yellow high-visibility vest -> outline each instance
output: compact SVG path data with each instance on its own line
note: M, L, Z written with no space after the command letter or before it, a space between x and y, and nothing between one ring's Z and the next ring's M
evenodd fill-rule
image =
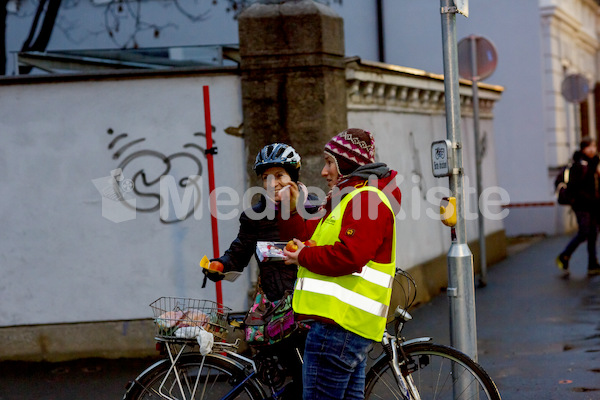
M293 298L293 310L299 314L320 316L333 320L347 330L374 341L381 341L386 323L395 272L396 245L395 222L394 216L392 231L393 238L391 259L390 263L378 263L371 260L363 267L361 272L343 276L333 277L316 274L300 265ZM321 220L311 238L316 241L317 246L330 245L340 241L342 218L348 204L353 197L364 191L374 191L394 215L390 202L382 191L374 187L364 186L347 194L325 219ZM367 214L360 218L370 218Z

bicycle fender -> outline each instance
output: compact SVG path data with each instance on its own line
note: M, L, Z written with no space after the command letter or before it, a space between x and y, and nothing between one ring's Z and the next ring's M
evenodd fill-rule
M400 343L398 344L403 347L404 346L409 345L415 343L426 343L431 342L434 340L430 337L422 337L418 338L414 338ZM385 353L384 351L382 354L377 357L374 361L374 364L388 357Z
M434 340L430 337L422 337L418 338L414 338L400 343L400 345L401 347L415 343L422 343L431 342Z
M170 363L170 360L167 359L163 359L156 362L147 368L134 379L129 382L126 388L126 391L124 396L123 399L127 399L127 395L136 384L137 382L151 371L156 368L165 363L168 362Z

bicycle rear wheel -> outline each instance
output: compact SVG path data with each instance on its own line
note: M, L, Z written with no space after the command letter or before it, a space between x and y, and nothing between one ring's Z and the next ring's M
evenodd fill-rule
M478 399L501 400L500 395L493 381L480 365L476 363L465 354L451 347L429 343L413 343L401 347L406 355L406 364L401 366L402 373L408 379L412 378L422 400L465 400ZM383 357L370 369L367 377L365 395L365 399L406 399L401 393L394 376L393 368L391 368L389 358ZM402 350L398 349L400 358Z
M210 400L221 399L235 387L247 376L242 366L236 362L223 356L208 354L204 359L199 353L182 354L176 365L179 378L178 382L175 373L170 368L172 363L168 360L161 360L146 370L131 384L123 398L125 400L162 399L166 398L179 400L202 399ZM264 398L261 388L253 379L249 379L244 385L240 393L233 398L243 400L258 400Z

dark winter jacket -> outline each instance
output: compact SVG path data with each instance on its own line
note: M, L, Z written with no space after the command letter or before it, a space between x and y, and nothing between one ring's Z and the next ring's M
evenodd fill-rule
M265 212L267 206L271 208L276 218L269 219L268 214L261 219L256 220L249 217L249 210L242 213L239 220L240 228L237 236L223 256L215 258L224 264L224 272L233 271L242 271L248 264L251 258L255 253L257 241L288 241L294 238L305 240L309 238L303 218L297 213L293 213L288 220L282 219L279 211L274 203L262 197L260 201L251 208L255 215ZM258 262L259 270L260 287L270 301L275 301L281 299L286 291L293 289L297 274L297 265L285 265L283 261ZM307 213L315 213L318 209L316 196L310 195L304 206Z
M574 211L592 211L597 212L600 205L600 197L599 176L597 169L599 162L598 155L590 159L580 151L576 151L573 156L573 165L570 170L568 187L571 192L574 199L572 207Z

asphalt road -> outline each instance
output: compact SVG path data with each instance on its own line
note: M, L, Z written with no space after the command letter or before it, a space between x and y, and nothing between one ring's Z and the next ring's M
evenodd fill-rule
M600 399L600 276L591 278L586 277L586 260L585 247L581 246L573 257L571 277L567 280L560 279L558 270L554 264L554 257L568 241L569 237L556 237L540 240L489 269L487 287L476 289L478 351L479 361L496 382L504 400L562 400L566 399L583 400ZM38 363L0 362L0 400L34 399L38 400L117 399L122 397L127 382L152 363L153 359L123 359L117 360L85 359L61 363ZM444 294L413 312L414 320L407 325L404 332L406 337L433 336L436 342L450 344L449 333L448 299Z
M488 286L476 290L477 330L479 362L490 374L499 388L504 400L559 400L570 399L583 400L600 399L600 275L589 279L586 274L587 260L585 245L580 246L572 258L571 277L563 281L553 260L568 241L570 237L557 237L540 240L521 252L490 268L488 275ZM413 326L407 326L406 337L430 335L434 332L435 341L450 344L448 318L449 310L447 296L441 296L416 311Z

